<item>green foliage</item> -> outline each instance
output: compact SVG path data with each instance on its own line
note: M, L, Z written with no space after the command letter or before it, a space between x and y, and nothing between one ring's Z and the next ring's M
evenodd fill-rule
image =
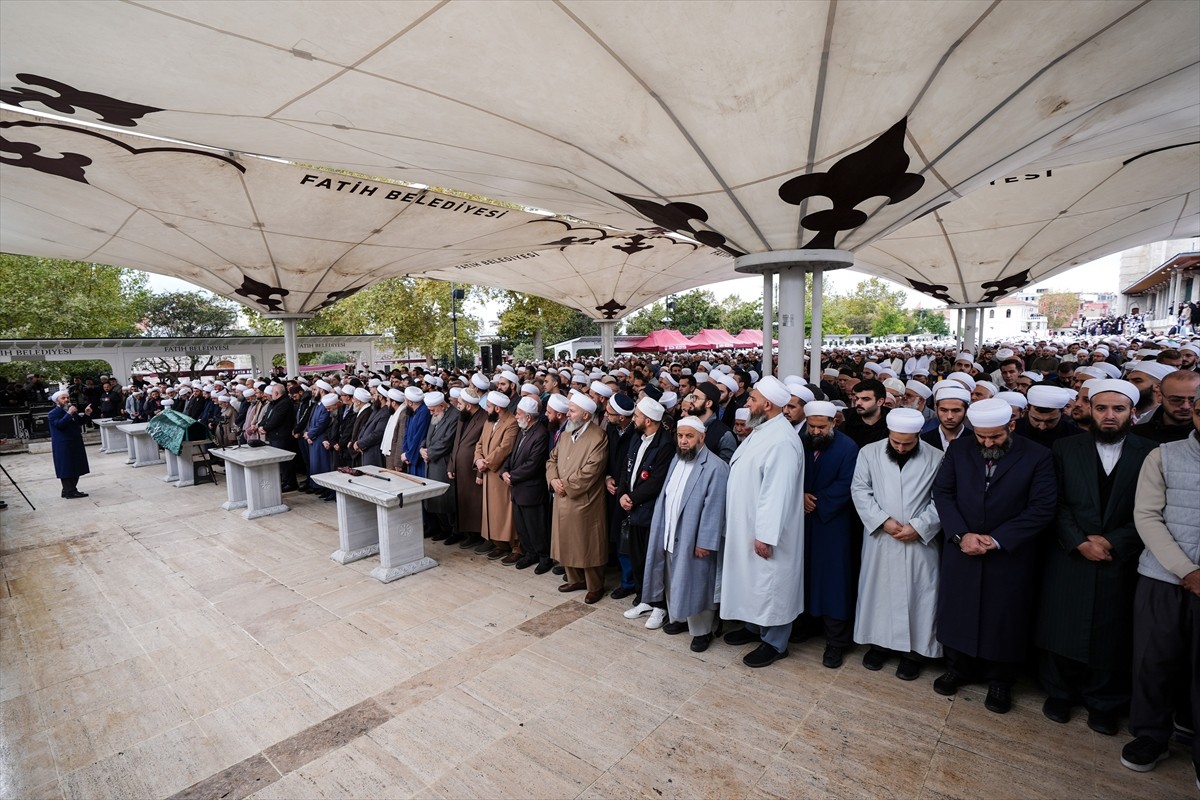
M193 291L189 292L171 292L147 296L143 301L143 327L146 335L156 337L218 337L234 334L238 316L238 305L208 292ZM156 372L175 374L207 369L217 362L218 356L188 355L168 358L156 357L139 361Z
M832 294L825 296L823 306L823 333L827 335L867 334L877 336L925 332L934 333L949 333L944 318L940 315L921 310L910 312L905 310L906 294L903 290L891 290L882 279L871 278L861 282L847 295Z
M1068 327L1080 308L1079 294L1067 292L1053 292L1042 294L1039 298L1038 308L1040 313L1047 318L1048 329L1054 330Z
M146 273L105 265L4 254L0 255L0 336L10 338L100 338L136 336L143 300L148 297Z
M939 313L929 311L922 309L918 309L912 313L916 323L916 333L928 333L936 335L946 336L950 335L950 331L944 315Z
M721 305L721 321L719 327L734 335L738 334L744 329L750 329L761 330L763 322L762 315L763 310L761 298L756 300L741 300L734 296L729 296Z
M630 334L646 335L655 330L666 327L674 328L689 336L693 335L701 329L721 327L723 306L728 304L728 298L724 304L719 304L714 294L707 290L694 290L674 296L675 311L668 311L665 300L645 307L629 317L626 322L626 331ZM758 322L761 326L761 311Z
M535 358L533 345L528 342L522 342L515 345L511 351L513 358L517 360L531 360Z

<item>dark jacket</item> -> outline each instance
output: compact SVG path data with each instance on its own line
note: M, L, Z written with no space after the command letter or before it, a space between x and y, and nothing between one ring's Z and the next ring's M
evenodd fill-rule
M1163 423L1164 409L1160 406L1146 422L1133 426L1131 433L1136 436L1144 438L1160 444L1183 440L1195 429L1190 422L1183 425L1168 425Z
M632 473L641 443L641 436L635 433L629 445L626 457L626 464L618 481L617 498L629 494L634 506L628 516L630 525L648 528L652 521L654 506L666 479L670 463L675 453L674 438L665 427L661 427L654 435L643 456L636 475Z
M1064 413L1055 427L1046 431L1033 428L1026 417L1019 419L1016 423L1014 431L1017 435L1025 438L1047 449L1051 448L1055 443L1061 439L1083 433L1082 429Z
M805 442L804 492L818 497L814 512L805 514L805 611L813 616L827 616L839 620L853 619L858 578L858 552L861 548L861 526L851 496L851 485L855 470L859 449L848 436L836 430L833 441L816 459L810 442Z
M270 446L287 450L294 450L294 441L291 434L294 423L294 407L291 398L285 394L279 398L269 402L266 409L257 421L257 425L266 430L265 439Z
M65 408L57 405L49 411L47 419L50 430L53 458L57 478L74 478L90 473L82 432L83 427L91 418L81 413L69 414Z
M370 417L363 425L358 435L357 441L362 453L359 465L365 465L384 466L381 446L385 430L393 411L390 407L385 406L373 410Z
M527 429L518 431L517 439L501 471L509 473L511 498L514 504L522 506L540 506L548 501L548 491L545 472L549 451L549 434L545 424L540 420L535 420Z

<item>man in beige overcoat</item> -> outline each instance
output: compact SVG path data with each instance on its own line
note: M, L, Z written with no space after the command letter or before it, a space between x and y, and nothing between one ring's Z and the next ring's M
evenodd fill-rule
M485 410L487 414L480 437L475 449L475 467L482 480L482 495L483 503L480 533L486 544L491 543L491 548L476 548L476 552L486 552L492 560L520 555L509 487L502 479L502 468L514 446L519 428L516 419L508 409L510 398L501 392L491 391L485 396ZM515 563L515 557L507 563Z
M608 544L605 479L608 451L607 434L591 421L597 404L587 395L576 393L570 396L567 426L550 455L546 471L547 481L553 494L551 557L565 567L567 582L559 586L561 593L587 589L585 602L592 605L603 596L605 567L608 560Z

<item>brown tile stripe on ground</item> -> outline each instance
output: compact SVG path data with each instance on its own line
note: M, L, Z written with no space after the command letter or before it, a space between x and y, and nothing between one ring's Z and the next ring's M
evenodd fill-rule
M412 677L374 696L336 714L260 752L173 795L169 800L242 800L296 770L378 727L399 714L428 700L522 650L536 638L543 638L592 613L595 609L575 601L566 601L523 623L515 630L479 644L453 657L446 662Z

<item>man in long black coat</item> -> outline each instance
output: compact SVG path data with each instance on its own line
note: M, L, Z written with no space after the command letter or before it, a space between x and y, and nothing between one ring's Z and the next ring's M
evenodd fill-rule
M549 451L549 435L536 399L527 396L518 403L516 414L519 429L516 441L501 471L501 478L509 485L514 509L514 521L524 556L514 564L519 570L535 565L550 568L550 536L547 509L549 498L545 472Z
M1072 705L1081 701L1089 711L1088 726L1102 734L1116 735L1119 712L1129 704L1133 606L1138 558L1144 546L1133 522L1134 497L1141 463L1157 444L1129 433L1138 391L1132 383L1114 380L1097 382L1089 397L1094 427L1088 435L1071 436L1054 443L1053 454L1059 496L1052 541L1046 551L1037 621L1036 644L1040 649L1039 676L1048 696L1042 709L1046 717L1058 723L1068 722Z
M1039 541L1055 513L1057 493L1051 451L1012 433L1011 408L1004 400L993 398L973 404L967 413L974 432L955 440L947 449L932 491L946 540L941 554L937 638L943 645L950 669L934 683L936 692L952 696L962 684L984 679L990 684L985 706L996 713L1006 713L1011 707L1011 689L1018 665L1025 658L1038 571Z
M51 436L52 452L56 475L62 483L62 498L75 499L89 496L77 490L78 478L90 472L82 433L84 425L90 422L89 415L92 409L89 404L82 414L72 402L68 390L61 390L50 396L55 405L50 411L47 418Z
M274 383L268 389L269 403L258 419L259 434L270 446L291 452L295 452L295 441L292 437L292 430L294 423L294 406L292 400L286 393L282 384ZM297 491L295 466L293 461L280 462L282 491Z

